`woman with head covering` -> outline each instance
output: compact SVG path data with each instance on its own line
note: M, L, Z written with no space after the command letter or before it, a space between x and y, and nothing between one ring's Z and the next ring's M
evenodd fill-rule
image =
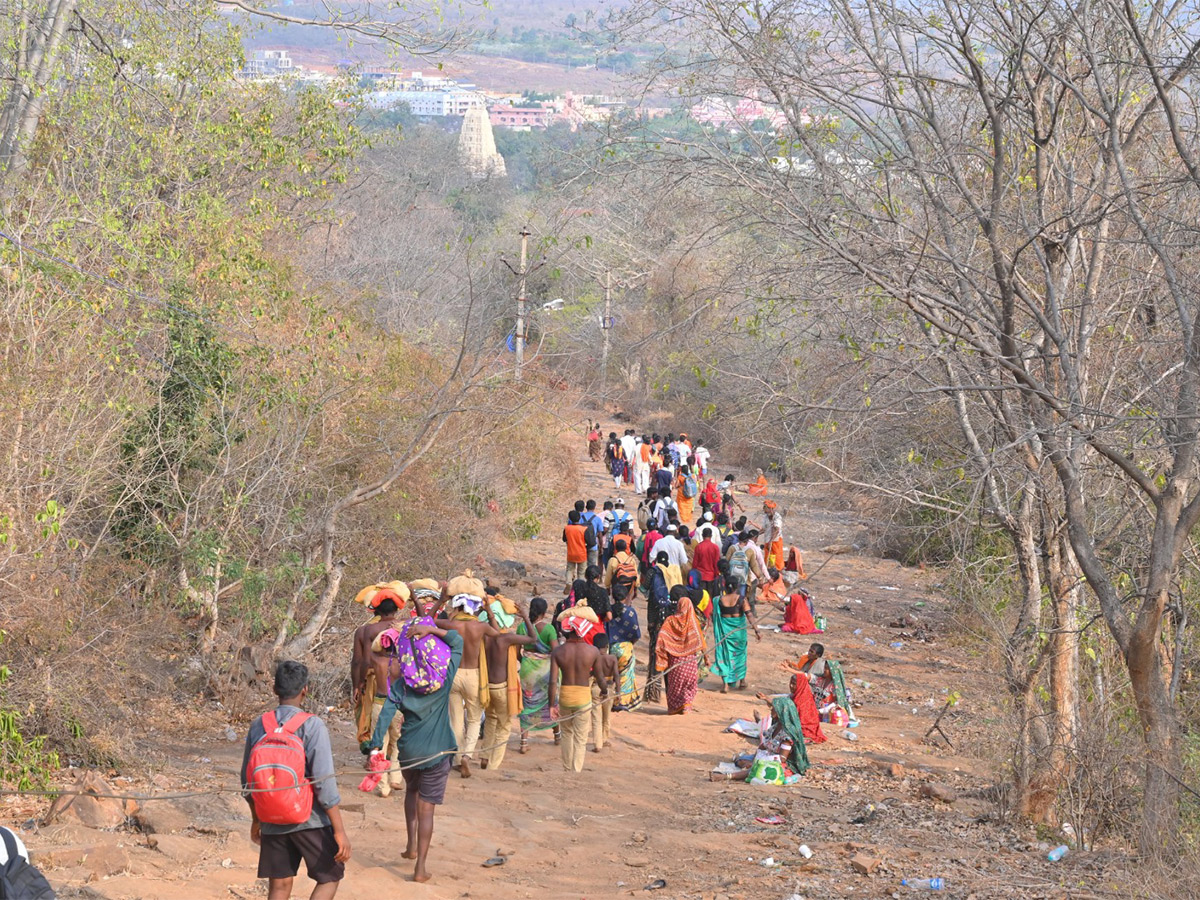
M713 617L715 664L712 670L722 681L721 693L727 693L729 685L736 685L740 690L746 687L748 652L747 626L753 627L756 639L761 641L761 635L748 601L740 591L738 582L731 577L723 580L723 594L715 605Z
M675 612L664 621L656 639L656 671L665 672L668 714L682 714L690 711L698 686L698 657L703 651L703 641L693 604L686 588L679 586L671 590L671 599L675 605Z

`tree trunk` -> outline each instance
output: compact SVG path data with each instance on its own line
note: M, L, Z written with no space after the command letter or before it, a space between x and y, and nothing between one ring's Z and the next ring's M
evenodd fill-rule
M45 88L51 78L68 24L75 11L77 0L49 0L42 15L35 18L25 13L18 36L14 75L5 104L0 114L0 175L20 174L27 167L27 152L41 118Z
M1059 787L1069 778L1075 743L1079 727L1078 690L1078 609L1081 580L1064 530L1059 529L1057 534L1046 534L1048 579L1053 593L1050 663L1051 724L1049 750L1045 777L1055 788L1045 799L1045 806L1037 811L1034 821L1057 825L1054 807Z
M1179 724L1175 708L1170 700L1157 639L1157 631L1146 633L1139 629L1135 634L1126 653L1126 660L1145 744L1146 768L1144 779L1144 808L1139 834L1139 848L1143 856L1173 859L1178 848L1179 806L1181 798L1182 746Z

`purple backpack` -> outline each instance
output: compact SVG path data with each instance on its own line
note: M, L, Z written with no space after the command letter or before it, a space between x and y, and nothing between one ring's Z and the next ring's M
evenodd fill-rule
M432 634L413 640L408 635L409 629L415 625L434 626L434 621L429 616L410 618L399 630L389 629L381 635L380 644L386 650L390 650L393 657L399 663L402 681L407 688L419 694L428 694L439 690L445 683L451 657L451 649L447 644Z

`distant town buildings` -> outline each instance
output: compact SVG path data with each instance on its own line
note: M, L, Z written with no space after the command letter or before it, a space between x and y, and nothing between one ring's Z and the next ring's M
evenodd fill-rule
M243 78L269 78L297 74L301 68L296 66L286 50L256 50L252 57L245 61L242 71Z
M367 95L368 105L378 108L390 108L403 103L407 105L414 116L425 117L464 116L472 108L485 106L485 100L474 84L457 82L442 76L425 76L422 72L414 71L409 78L401 78L393 72L389 77L393 88L373 91ZM377 83L384 81L388 77L381 73L372 73L371 79Z
M788 122L786 115L777 107L765 104L758 98L751 96L736 98L717 96L708 96L690 108L690 116L698 122L716 128L734 131L745 130L757 122L765 122L772 130L777 131L787 126Z
M519 130L543 129L547 127L554 113L554 109L539 107L519 107L503 105L497 105L492 107L489 113L490 124L494 127L501 127Z
M470 108L464 116L458 147L460 162L475 178L504 177L507 173L504 158L497 150L491 124L486 109L481 104Z

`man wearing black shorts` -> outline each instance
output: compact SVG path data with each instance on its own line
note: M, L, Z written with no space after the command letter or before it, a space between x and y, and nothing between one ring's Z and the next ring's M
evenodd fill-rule
M458 748L449 717L450 692L463 655L463 638L457 631L426 625L412 625L407 633L413 640L432 634L445 642L452 651L443 685L438 690L425 694L403 689L403 681L392 682L392 692L381 710L374 733L365 752L381 747L391 721L398 711L404 715L404 725L398 741L398 757L406 784L405 809L407 845L402 858L415 860L414 881L424 883L432 877L425 866L432 836L435 807L442 804L453 755Z
M344 875L344 865L352 853L339 810L340 796L334 775L334 765L328 730L320 718L311 715L295 732L304 745L306 778L311 782L314 794L312 811L307 821L292 826L260 822L251 792L244 794L252 813L251 840L261 846L257 877L269 879L268 900L288 900L301 859L305 860L308 876L316 883L309 900L332 900ZM274 712L279 727L299 712L308 689L308 668L299 662L284 660L276 668L274 689L280 705ZM252 748L267 733L260 716L248 731L241 771L244 788L249 786L247 770Z

